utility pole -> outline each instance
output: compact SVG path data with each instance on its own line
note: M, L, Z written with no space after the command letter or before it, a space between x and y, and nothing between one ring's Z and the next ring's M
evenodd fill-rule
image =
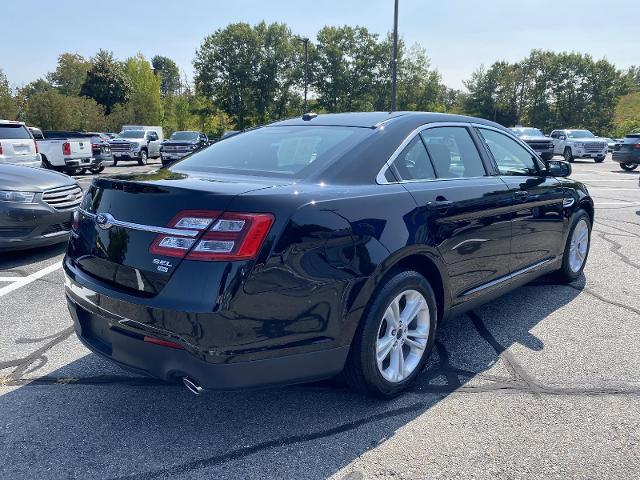
M304 46L304 63L305 61L304 70L304 113L308 113L308 103L307 99L308 89L308 48L309 38L300 38L299 41L303 42Z
M392 52L392 58L391 67L392 71L391 88L391 112L395 111L397 106L396 103L396 87L397 79L398 45L398 6L399 0L395 0L394 11L393 45Z

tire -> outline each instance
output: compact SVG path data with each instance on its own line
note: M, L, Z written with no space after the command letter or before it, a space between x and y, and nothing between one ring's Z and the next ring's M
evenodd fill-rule
M373 295L366 313L362 318L354 336L342 377L353 389L381 398L391 398L399 394L409 386L421 372L433 348L437 323L437 307L434 293L428 281L416 271L398 271L391 275ZM408 323L399 328L390 320L394 318L392 304L397 304L400 315L413 304L421 308ZM378 352L388 351L378 363ZM395 368L401 363L405 369Z
M86 175L88 169L86 168L82 168L80 169L79 170L79 174L82 175Z
M624 163L620 163L620 166L623 170L627 171L631 171L635 170L638 166L638 164Z
M598 157L594 159L595 161L595 163L602 163L605 159L607 157Z
M592 228L591 219L585 210L579 209L575 214L572 220L565 246L562 265L555 275L556 279L562 283L569 283L577 279L582 273L586 264L590 248L591 228ZM574 242L582 239L587 241L584 245L579 242L575 245L574 251ZM578 265L577 261L581 256L581 260ZM586 226L586 232L581 233ZM576 252L583 252L577 256Z
M115 167L117 166L118 162L118 160L114 158L112 162L112 166Z
M572 148L566 147L563 154L565 161L572 163L574 162L574 158L571 149Z
M145 165L147 165L148 159L148 155L146 150L142 150L140 153L140 157L138 160L138 164L142 166Z
M548 161L552 160L554 156L553 154L543 154L542 157L543 160Z
M88 169L90 170L92 174L98 174L105 170L105 166L104 165L100 165L100 166Z

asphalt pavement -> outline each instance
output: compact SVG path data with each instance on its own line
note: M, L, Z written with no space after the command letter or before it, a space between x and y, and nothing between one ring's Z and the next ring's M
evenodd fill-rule
M389 403L360 396L333 382L263 390L192 395L185 388L131 375L86 350L75 337L64 299L61 263L64 246L0 256L0 478L218 478L330 478L351 480L381 478L640 478L640 191L637 172L626 173L608 158L603 164L576 160L573 177L586 183L597 204L591 251L584 277L569 285L558 285L544 278L440 326L434 353L414 389ZM103 174L152 170L158 165L108 167ZM84 187L90 182L91 175L78 178Z

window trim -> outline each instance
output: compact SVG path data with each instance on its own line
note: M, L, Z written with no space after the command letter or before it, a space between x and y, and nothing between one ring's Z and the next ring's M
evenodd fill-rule
M418 127L411 131L408 135L387 160L378 173L375 180L378 185L392 184L415 183L441 181L451 181L473 179L479 179L494 176L495 165L487 165L487 159L490 158L493 162L493 157L487 157L483 153L486 149L484 146L480 147L474 131L475 124L468 122L432 122ZM485 169L485 175L472 177L463 177L443 178L437 177L437 172L434 165L434 172L437 178L431 179L422 179L389 181L385 176L388 170L391 170L392 175L396 177L392 168L393 164L397 158L412 141L417 136L422 132L429 129L442 127L457 127L465 129L476 148L484 169ZM427 149L428 158L432 161L430 156ZM421 137L420 140L425 144Z
M533 175L509 175L501 173L497 162L486 142L480 130L483 129L491 130L504 135L512 139L532 155L537 174L532 176L542 176L543 174L539 162L534 160L539 160L540 162L544 162L532 148L525 142L511 132L510 131L506 132L504 130L490 126L476 123L471 125L476 129L478 134L489 157L493 163L494 168L498 176L513 177L529 177Z

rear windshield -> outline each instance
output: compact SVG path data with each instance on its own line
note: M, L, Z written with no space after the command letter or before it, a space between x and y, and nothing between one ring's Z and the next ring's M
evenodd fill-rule
M200 171L223 172L241 174L270 174L287 177L304 177L306 173L330 164L371 134L371 129L351 127L323 126L273 126L252 130L229 137L203 150L188 157L170 169L178 171Z
M0 139L32 139L31 135L25 126L21 125L16 125L0 124Z
M170 140L196 140L199 138L199 134L196 132L181 131L183 132L175 132L171 135Z

